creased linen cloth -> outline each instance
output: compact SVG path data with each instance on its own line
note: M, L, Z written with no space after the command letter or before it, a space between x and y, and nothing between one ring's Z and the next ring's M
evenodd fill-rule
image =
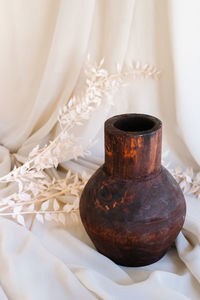
M184 231L187 236L192 236L192 241L184 237L181 232L176 242L179 258L175 248L171 248L165 256L158 262L147 267L135 268L120 267L96 251L84 230L81 224L70 224L66 227L62 227L55 224L43 225L35 223L31 232L20 226L15 224L9 220L0 218L0 236L1 240L0 255L0 280L2 290L0 294L2 300L7 299L21 300L26 299L31 300L39 299L43 300L66 299L117 299L121 300L126 299L142 299L146 300L167 299L199 299L200 291L199 281L200 277L200 258L199 239L200 223L198 218L197 207L193 204L194 199L187 198L188 208L188 214L185 225Z
M103 158L103 132L102 125L105 119L111 115L128 112L141 112L155 115L162 119L164 127L164 136L170 147L186 165L199 169L200 161L200 143L193 128L200 128L199 109L199 84L198 79L200 44L198 37L200 22L199 14L200 4L198 0L189 1L153 0L57 0L28 0L0 0L0 166L0 176L8 173L14 164L23 163L31 149L38 144L43 145L54 138L58 129L56 125L58 111L71 96L82 91L83 66L88 52L95 61L105 57L105 67L110 72L115 72L116 63L124 65L136 60L157 65L163 72L161 81L137 81L119 90L115 97L115 104L108 114L106 100L82 128L74 129L81 134L83 145L87 146L89 139L94 138L99 134L99 141L93 149L91 158L66 161L62 166L78 172L86 170L90 173L94 172ZM200 232L200 202L192 197L187 197L187 215L183 230L176 241L176 247L171 248L165 257L151 266L139 268L127 268L118 266L95 250L81 224L74 224L69 220L66 226L59 226L53 223L39 224L35 221L31 232L9 220L0 217L0 299L18 300L111 299L139 299L143 300L168 299L200 299ZM5 196L13 191L13 185L1 185L0 196ZM177 160L174 165L181 163Z

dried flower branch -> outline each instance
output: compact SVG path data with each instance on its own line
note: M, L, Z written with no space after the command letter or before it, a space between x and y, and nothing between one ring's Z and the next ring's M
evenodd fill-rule
M0 204L0 216L10 216L15 219L19 224L25 225L24 219L24 215L31 215L35 214L37 220L43 223L45 219L46 220L53 220L57 222L65 223L65 213L75 213L78 209L80 194L88 179L87 175L84 173L80 176L73 174L69 171L68 171L65 178L57 180L43 179L43 184L46 184L46 189L38 189L36 194L33 193L33 188L28 185L25 186L25 190L22 192L13 194L2 200ZM64 199L62 198L64 195Z
M142 66L139 62L131 64L127 70L122 71L119 65L117 67L117 72L113 74L109 74L103 67L104 59L97 65L92 65L89 60L85 71L87 79L85 92L80 96L73 96L59 113L58 119L61 129L60 134L52 141L40 150L39 144L33 149L29 155L27 162L19 168L15 168L8 174L0 178L0 182L4 183L15 182L18 184L18 192L14 193L0 201L0 216L12 216L18 223L25 225L24 215L36 215L37 220L41 222L45 220L53 220L65 223L65 214L68 213L75 217L72 213L78 210L78 204L80 193L87 180L84 174L81 178L76 175L68 172L65 179L59 180L49 178L45 172L45 169L52 168L57 168L58 164L72 158L76 159L80 156L84 156L90 154L89 149L84 149L80 143L80 137L73 136L72 129L76 126L80 126L91 117L93 111L97 109L104 99L109 100L107 105L111 105L113 95L122 85L130 80L138 78L148 78L157 79L161 73L154 67L147 65Z
M168 170L176 180L179 184L180 187L185 195L192 195L195 197L200 199L200 172L196 173L194 172L192 168L186 168L184 171L181 167L171 168L169 166L169 160L168 155L169 157L169 152L168 150L164 152L162 156L162 163Z
M200 199L200 172L199 172L195 174L193 170L194 169L188 168L184 171L179 167L174 168L176 169L169 169L169 170L179 184L184 194L188 195L192 195Z

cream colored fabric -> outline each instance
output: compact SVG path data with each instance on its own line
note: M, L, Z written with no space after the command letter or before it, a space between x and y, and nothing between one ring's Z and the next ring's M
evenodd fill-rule
M103 122L108 116L125 112L142 112L156 115L163 120L165 141L178 158L174 165L181 159L184 164L199 169L200 159L200 145L197 131L200 127L198 96L199 98L198 69L200 48L199 35L200 23L199 18L200 4L198 0L189 1L147 0L0 0L0 151L0 176L8 173L13 165L24 161L32 148L37 144L43 145L54 137L58 111L73 93L79 93L83 87L83 68L88 52L96 62L104 56L106 68L111 72L115 70L116 62L125 65L135 60L156 65L163 71L161 81L136 81L123 88L116 94L114 106L108 113L106 100L81 129L74 128L75 132L80 132L84 145L92 138L100 138L92 150L92 156L78 161L66 161L63 166L79 172L85 170L92 173L103 160ZM96 251L87 236L81 224L76 225L69 222L64 228L54 224L40 225L35 221L31 232L6 219L0 218L0 299L18 300L91 299L139 299L143 300L168 299L200 299L200 232L199 203L197 199L187 198L187 216L183 231L176 241L177 250L173 247L164 258L151 266L140 268L127 268L119 267ZM0 195L5 195L11 191L12 187L1 186Z

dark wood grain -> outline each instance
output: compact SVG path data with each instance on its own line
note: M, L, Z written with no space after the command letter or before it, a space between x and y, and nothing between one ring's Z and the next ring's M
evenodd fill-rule
M80 213L83 224L88 234L99 252L105 255L120 265L133 266L141 266L150 264L161 258L172 244L183 226L186 210L184 197L179 186L167 170L161 166L161 139L162 125L159 120L151 116L134 114L116 116L106 121L105 126L105 164L99 168L90 179L85 187L81 196L80 205ZM125 121L129 118L128 122Z

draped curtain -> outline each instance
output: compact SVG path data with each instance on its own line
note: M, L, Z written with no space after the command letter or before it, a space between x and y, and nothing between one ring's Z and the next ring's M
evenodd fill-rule
M114 106L108 111L106 100L78 132L86 147L90 139L98 139L98 143L91 149L92 157L75 161L67 161L62 164L64 168L76 171L88 169L93 172L103 160L103 124L106 118L116 114L128 112L141 112L155 115L163 121L164 133L164 144L172 153L172 164L179 164L192 167L197 171L200 163L200 144L198 134L200 128L199 107L198 101L200 96L198 71L200 47L199 35L200 23L200 4L198 0L189 1L155 0L15 0L0 0L0 176L6 175L16 165L22 164L33 147L38 144L43 145L54 139L58 130L57 118L59 110L74 95L79 95L84 88L84 67L89 53L93 62L105 58L104 67L110 72L116 72L116 63L124 67L134 61L155 65L161 70L162 75L159 81L149 79L131 81L129 85L123 87L114 95ZM95 251L81 224L69 224L62 228L52 223L41 225L35 222L30 232L9 220L0 218L0 265L1 299L42 299L140 299L200 299L200 260L199 239L200 229L199 212L200 204L197 198L187 197L187 216L183 232L178 238L176 244L161 261L151 266L140 268L124 268L116 265ZM7 191L3 185L0 194L6 195Z

